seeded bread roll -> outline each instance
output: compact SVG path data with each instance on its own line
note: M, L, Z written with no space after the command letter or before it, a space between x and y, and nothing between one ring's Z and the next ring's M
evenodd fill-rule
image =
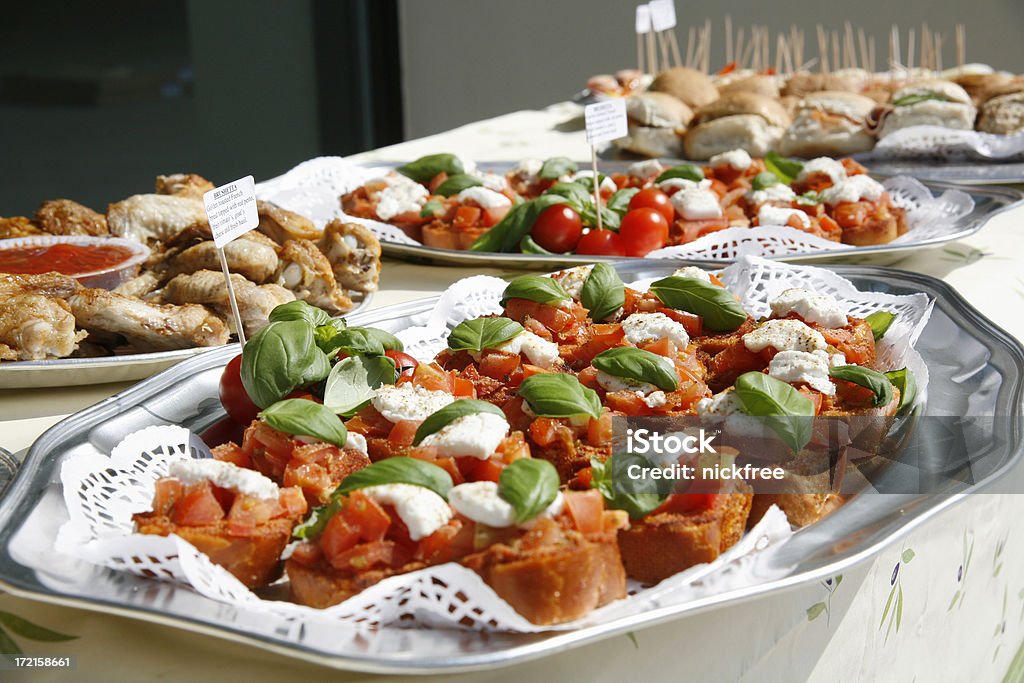
M1024 91L1000 95L988 100L981 108L978 120L978 130L983 132L997 134L1011 134L1024 130Z

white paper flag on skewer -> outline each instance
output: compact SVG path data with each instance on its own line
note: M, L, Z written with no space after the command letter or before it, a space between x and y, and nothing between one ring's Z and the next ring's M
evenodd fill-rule
M587 142L592 146L620 138L627 134L627 119L624 99L619 98L608 101L587 105L585 109L585 119Z

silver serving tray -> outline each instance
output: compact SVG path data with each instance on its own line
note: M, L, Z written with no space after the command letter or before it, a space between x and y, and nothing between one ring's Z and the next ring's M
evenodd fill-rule
M1024 193L1011 188L991 187L963 187L951 182L924 182L925 186L934 193L954 189L966 192L974 200L975 206L971 213L958 220L957 229L946 235L925 240L863 247L838 251L813 252L804 254L767 257L793 263L860 263L878 265L891 265L914 250L934 248L972 235L982 228L994 216L1016 205L1024 199ZM384 255L412 262L436 265L491 267L509 269L553 269L601 261L623 260L619 257L482 252L442 249L416 244L404 244L381 239L382 251ZM513 162L478 162L480 169L495 172L503 172L514 165ZM623 161L608 161L601 164L602 172L624 172L630 163ZM912 172L876 172L876 164L871 164L872 176L878 178L900 174L918 177ZM691 262L707 266L727 266L732 261L692 259ZM664 159L663 164L700 163L682 160ZM396 163L367 163L375 167L395 167ZM577 162L581 169L589 168L589 162Z
M1024 162L995 160L987 161L968 161L876 159L864 159L863 162L871 168L873 172L888 175L909 175L924 181L945 182L962 185L1024 184Z
M90 358L67 358L37 361L0 362L0 389L13 389L76 386L131 381L145 378L164 370L184 360L220 347L200 347L167 351L119 355ZM352 311L343 317L347 317L368 306L373 296L373 292L363 295ZM236 344L229 344L230 348L236 348Z
M488 669L550 655L641 628L756 599L781 590L841 573L967 496L963 489L927 495L858 495L832 515L758 557L758 584L574 631L524 635L388 627L352 634L342 626L296 628L204 597L187 588L104 569L53 553L53 539L67 516L59 485L59 470L64 459L84 452L106 453L128 433L149 425L175 423L200 431L224 415L217 398L218 375L235 350L222 347L196 357L68 418L43 434L32 447L17 478L0 503L0 586L17 596L151 621L232 640L331 667L381 673L433 673ZM833 269L862 289L900 294L922 292L934 298L936 307L916 347L930 368L928 415L1000 415L992 432L976 435L977 442L967 445L982 467L970 492L997 490L1022 460L1024 347L981 315L949 286L929 276L891 269L844 266ZM421 322L438 298L434 297L352 316L351 323L376 325L393 330ZM625 280L665 275L675 264L640 260L617 264ZM923 437L917 429L910 445Z

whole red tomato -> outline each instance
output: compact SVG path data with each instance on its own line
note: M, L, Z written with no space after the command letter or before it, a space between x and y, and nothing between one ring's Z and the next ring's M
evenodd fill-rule
M578 254L587 255L625 256L626 252L621 235L606 229L594 229L581 237L576 249Z
M249 425L256 417L261 408L254 404L248 395L241 381L240 370L243 355L239 354L227 364L221 377L219 387L219 397L223 406L233 421L242 425Z
M661 213L670 224L675 219L675 210L667 194L655 187L651 187L642 190L633 196L629 204L629 210L633 210L641 208L647 208L654 209Z
M545 209L540 213L531 229L531 234L533 238L540 246L549 251L559 253L571 251L578 243L582 234L582 223L579 214L570 207L564 204L556 204Z
M663 247L667 244L669 235L669 223L659 211L651 208L639 208L627 212L623 218L619 233L627 256L644 256L651 251Z

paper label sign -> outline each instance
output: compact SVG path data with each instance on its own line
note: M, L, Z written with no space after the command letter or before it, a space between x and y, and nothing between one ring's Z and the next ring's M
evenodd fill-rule
M585 108L585 120L587 140L590 146L624 137L628 133L625 101L622 97L607 101L588 105Z
M215 244L219 249L241 235L257 227L259 221L257 212L254 177L250 175L204 193L204 203Z
M645 4L637 5L635 19L635 32L638 34L644 34L649 33L652 29L650 8Z
M673 0L652 0L649 4L652 24L655 31L659 32L671 29L675 27L677 23L675 9Z

